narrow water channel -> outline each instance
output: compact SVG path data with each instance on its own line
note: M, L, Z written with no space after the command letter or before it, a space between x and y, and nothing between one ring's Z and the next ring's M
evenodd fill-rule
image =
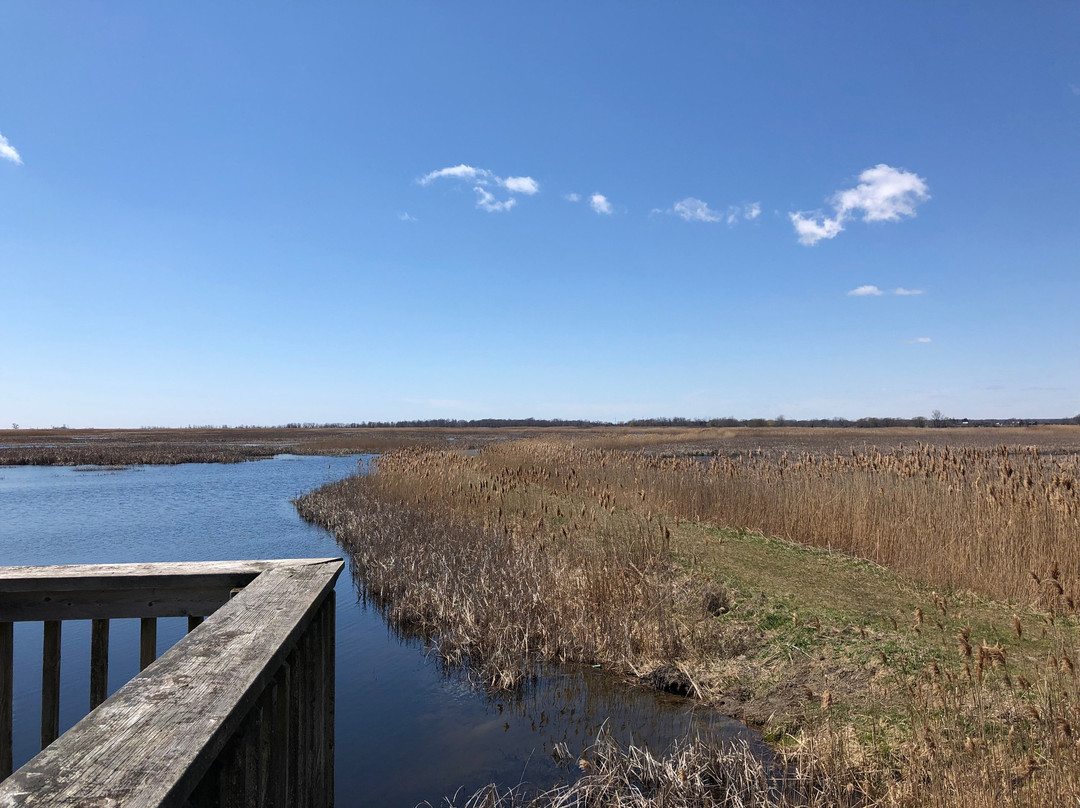
M436 806L461 787L468 793L491 781L507 787L525 783L543 788L576 775L551 757L556 744L564 742L575 755L606 725L619 740L646 743L655 751L688 734L755 738L741 724L698 711L686 700L624 686L591 669L560 669L517 696L491 695L473 687L461 672L446 672L419 642L399 637L359 597L348 571L337 583L336 804L411 807L426 800ZM0 466L0 565L213 560L341 556L341 551L329 533L302 521L289 501L300 493L357 472L369 458L283 457L230 465L143 466L120 470ZM15 624L15 767L36 755L40 716L41 624ZM89 621L64 622L62 657L61 731L68 729L86 713L89 697ZM138 620L117 620L110 633L110 693L138 672ZM185 618L159 620L159 653L177 641L186 629Z

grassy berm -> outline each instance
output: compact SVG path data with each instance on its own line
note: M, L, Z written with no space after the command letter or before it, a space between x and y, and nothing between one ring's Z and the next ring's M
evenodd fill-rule
M1075 667L1080 637L1076 614L1078 544L1076 458L1050 459L1022 450L973 451L961 456L927 448L769 459L754 455L725 462L662 458L621 450L575 447L566 441L526 440L488 446L477 454L405 449L381 456L376 474L327 486L297 500L302 516L330 528L352 556L361 591L397 625L426 637L449 664L466 664L492 687L511 688L549 662L600 663L635 683L687 694L760 726L786 762L781 783L740 749L711 749L688 742L661 760L602 741L580 764L584 778L539 797L488 790L472 797L472 804L613 805L711 805L1058 806L1080 802L1080 694ZM768 537L755 529L763 526L797 541Z

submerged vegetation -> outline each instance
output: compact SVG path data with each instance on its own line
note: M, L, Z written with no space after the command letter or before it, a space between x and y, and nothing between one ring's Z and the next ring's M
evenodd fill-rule
M494 687L511 687L549 660L598 664L648 684L691 695L761 725L784 761L785 781L725 804L712 786L719 774L691 776L711 754L731 763L734 751L698 749L694 765L677 763L688 747L645 766L638 751L604 749L605 774L542 796L538 805L702 805L1047 805L1080 798L1080 633L1076 618L1080 581L1078 459L1029 449L890 448L787 454L782 451L677 458L604 447L600 435L573 444L562 438L493 443L476 454L408 448L382 455L376 474L330 485L298 500L301 514L330 528L353 556L361 590L395 622L427 637L449 663L466 663ZM474 804L520 804L525 797L486 791ZM698 782L710 787L679 789L652 776L669 769L680 784Z

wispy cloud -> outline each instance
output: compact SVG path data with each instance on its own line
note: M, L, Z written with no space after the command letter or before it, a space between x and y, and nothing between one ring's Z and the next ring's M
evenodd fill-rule
M673 209L674 213L687 221L710 222L719 222L723 218L719 212L710 208L706 202L697 198L689 197L674 204Z
M860 182L855 188L839 191L831 198L835 216L829 217L820 212L807 214L801 211L788 213L801 244L811 246L823 239L830 239L842 232L847 221L860 214L864 222L893 221L915 216L915 207L930 198L925 180L914 173L880 164L861 173Z
M703 200L691 196L677 202L668 210L653 209L652 213L665 213L678 216L687 222L702 222L709 223L726 222L730 227L741 220L754 220L761 214L761 204L756 202L739 205L730 205L724 210L719 210L712 208Z
M16 164L21 165L23 161L17 151L1 133L0 135L0 157L8 160Z
M506 199L501 201L497 200L493 194L486 190L483 186L478 185L473 188L478 193L477 207L488 212L504 212L509 210L516 204L516 200L512 197Z
M403 212L398 215L398 219L403 222L416 222L419 220L417 218L412 216L407 212Z
M510 210L517 203L513 194L533 195L539 192L540 186L536 180L528 176L519 176L501 177L487 169L461 164L432 171L417 180L420 185L426 186L437 180L449 179L472 183L477 196L476 207L488 212L504 212ZM510 197L500 200L489 189L493 187L501 188L510 193Z
M929 337L919 337L911 340L908 340L909 344L924 344L931 343L932 339Z
M850 296L879 296L885 294L881 289L874 285L863 285L851 290L847 294Z
M597 214L606 215L611 215L613 211L612 205L604 195L599 193L594 193L590 196L589 203L591 207Z
M580 194L575 193L566 193L563 198L567 201L575 203L581 200Z
M484 169L479 169L465 164L461 164L456 166L443 168L429 173L420 178L418 182L425 186L440 178L453 178L473 181L482 179L487 180L493 177L492 173Z
M924 294L922 290L899 288L887 292L874 285L863 285L846 292L850 296L879 296L887 294L891 294L901 296L911 296Z

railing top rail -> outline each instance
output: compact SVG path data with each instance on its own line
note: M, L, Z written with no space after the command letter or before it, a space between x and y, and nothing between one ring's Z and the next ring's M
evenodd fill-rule
M264 560L95 564L35 566L0 566L0 587L5 591L35 591L50 587L59 590L101 589L108 587L120 588L145 585L166 586L174 579L189 584L195 579L205 577L212 580L222 577L236 576L252 578L269 568L294 565L299 566L324 563L333 559L286 559Z
M344 564L340 558L302 561L266 562L268 566L242 591L176 645L0 785L0 806L79 806L92 805L161 806L182 805L297 642L335 582Z
M0 622L81 619L192 616L207 616L228 601L233 590L246 586L260 574L270 569L326 564L330 559L281 559L283 560L184 562L48 566L0 567Z

